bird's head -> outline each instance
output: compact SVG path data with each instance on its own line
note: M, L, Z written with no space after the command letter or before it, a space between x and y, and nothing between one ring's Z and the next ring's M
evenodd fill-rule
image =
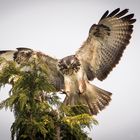
M78 71L80 68L80 63L78 59L75 55L73 55L65 57L59 61L58 66L60 71L64 74L69 75L73 74L73 73Z

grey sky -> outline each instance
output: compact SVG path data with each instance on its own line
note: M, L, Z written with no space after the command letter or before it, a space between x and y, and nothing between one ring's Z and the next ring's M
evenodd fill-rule
M94 140L140 140L140 134L139 132L140 128L140 92L139 77L140 65L139 61L140 57L139 53L140 51L139 43L140 31L140 25L139 21L140 17L140 11L139 7L140 3L138 0L129 1L131 0L108 0L104 1L98 0L51 0L0 0L0 49L14 49L18 47L27 47L44 52L52 56L56 57L61 58L67 55L73 54L81 45L88 35L88 31L90 27L93 23L97 23L103 13L107 10L113 10L119 7L122 9L129 8L130 12L134 12L137 19L134 29L133 36L127 49L126 49L122 59L117 67L113 70L105 81L101 82L97 80L93 81L94 84L113 93L111 104L103 111L96 117L99 122L99 126L94 126L90 133ZM14 119L13 115L10 111L0 110L0 137L3 140L10 140L10 126ZM0 91L0 100L1 100L7 97L8 87L6 87Z

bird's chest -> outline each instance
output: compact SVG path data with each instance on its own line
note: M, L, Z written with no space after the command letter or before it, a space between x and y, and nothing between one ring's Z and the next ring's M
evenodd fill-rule
M78 82L77 78L78 80L77 74L74 74L70 75L66 75L64 76L65 88L66 93L67 92L71 92L75 93L77 91L78 93Z

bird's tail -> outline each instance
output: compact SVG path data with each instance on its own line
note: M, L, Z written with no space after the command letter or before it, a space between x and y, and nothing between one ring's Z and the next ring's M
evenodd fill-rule
M76 94L70 94L65 98L64 103L66 105L75 105L80 103L81 104L85 105L89 107L89 110L92 115L96 115L108 105L111 100L111 95L113 94L100 88L89 83L87 83L86 90L84 93L78 94L74 93Z
M90 111L93 115L97 115L98 112L102 110L108 105L111 100L111 95L113 94L100 88L89 83L88 85L87 83L87 90L85 94L84 95L86 102L89 107Z

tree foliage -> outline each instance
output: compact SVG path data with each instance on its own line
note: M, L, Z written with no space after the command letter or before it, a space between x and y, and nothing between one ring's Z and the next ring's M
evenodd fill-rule
M0 103L0 109L5 108L9 108L13 111L15 116L15 120L11 127L11 139L22 140L81 140L86 140L90 139L86 133L83 129L86 127L91 128L92 124L97 124L97 122L88 112L87 107L82 105L72 106L64 106L63 103L58 96L58 93L54 92L56 91L53 85L49 82L47 69L42 65L37 62L39 61L33 61L29 63L25 63L19 66L14 62L10 61L3 60L5 59L0 59L0 64L3 64L0 67L0 88L7 84L11 84L12 86L9 92L9 97Z

